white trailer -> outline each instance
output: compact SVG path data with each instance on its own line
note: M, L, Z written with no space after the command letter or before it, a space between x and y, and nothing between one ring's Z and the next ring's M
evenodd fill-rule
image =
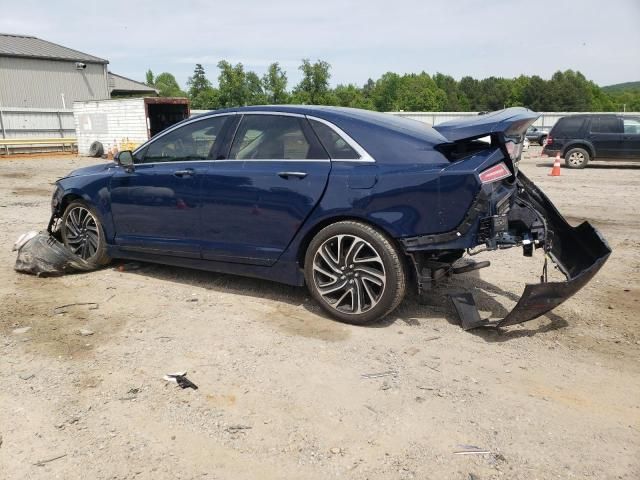
M87 156L100 156L107 153L111 150L131 150L166 128L184 119L189 117L189 99L182 98L144 97L146 98L131 98L74 102L73 107L74 120L79 154Z

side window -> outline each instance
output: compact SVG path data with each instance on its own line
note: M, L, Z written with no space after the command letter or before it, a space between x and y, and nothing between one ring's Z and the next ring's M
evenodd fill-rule
M623 118L624 132L626 134L635 134L640 135L640 119L628 118Z
M143 163L168 162L202 160L210 159L216 139L228 117L220 116L197 121L178 128L160 137L148 146L144 155Z
M603 116L599 117L593 117L591 127L591 132L596 133L621 133L620 126L620 122L618 118L614 116Z
M321 122L314 120L309 120L314 130L323 146L328 153L331 159L344 159L346 160L359 159L360 155L336 132L329 126Z
M310 140L304 130L301 118L292 116L276 115L254 115L248 114L243 117L234 139L229 158L241 160L256 159L300 159L327 159L326 155L317 145L317 141Z
M553 129L552 133L554 137L575 138L580 132L584 123L585 117L562 117L556 124Z

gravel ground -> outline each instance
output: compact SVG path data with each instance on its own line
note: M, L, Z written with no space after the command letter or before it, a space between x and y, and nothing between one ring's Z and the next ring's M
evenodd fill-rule
M434 293L432 306L421 305L409 297L387 321L368 327L346 326L324 317L304 290L252 279L149 264L118 269L119 263L96 272L44 279L14 273L11 246L19 234L46 226L53 181L70 170L96 161L68 156L0 160L0 408L0 479L66 479L191 478L248 479L316 478L383 479L549 479L554 478L639 479L640 473L640 336L638 332L640 261L639 239L640 165L595 166L579 171L563 169L561 178L547 177L552 162L538 157L539 148L532 147L521 166L574 224L589 218L603 233L615 251L601 272L576 296L543 318L500 331L461 331L442 289ZM482 311L501 317L516 302L526 281L534 281L541 272L542 258L526 259L516 249L484 255L493 267L455 278L447 288L473 287ZM164 374L184 370L200 389L183 390L162 380ZM455 454L474 445L489 453ZM97 303L58 309L54 307L78 302Z

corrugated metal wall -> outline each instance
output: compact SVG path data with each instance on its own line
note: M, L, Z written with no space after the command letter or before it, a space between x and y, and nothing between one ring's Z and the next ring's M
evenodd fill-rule
M86 69L77 70L74 61L65 61L12 57L0 57L0 107L47 108L63 109L62 93L66 108L71 108L74 101L95 100L109 98L109 92L107 83L106 64L86 63Z
M75 127L73 119L73 110L69 109L65 110L49 109L13 108L6 108L0 107L0 121L1 125L0 134L0 138L52 138L75 137Z

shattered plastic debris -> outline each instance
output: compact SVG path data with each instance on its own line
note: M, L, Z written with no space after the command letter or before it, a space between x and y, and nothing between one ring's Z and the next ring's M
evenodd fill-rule
M177 383L182 389L191 388L197 391L198 386L186 378L187 372L180 372L164 375L163 379L169 382Z
M89 271L95 268L83 259L73 253L55 238L46 232L28 232L20 237L16 242L13 249L19 251L14 268L16 271L41 276L55 276L78 271Z

